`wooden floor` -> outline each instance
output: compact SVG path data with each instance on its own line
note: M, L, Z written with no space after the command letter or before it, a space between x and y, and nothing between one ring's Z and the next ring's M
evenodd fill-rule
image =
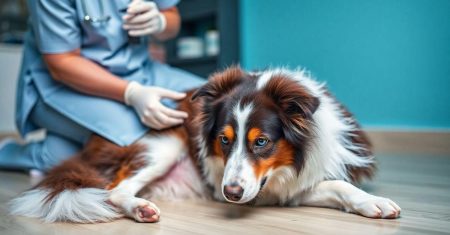
M292 234L424 234L450 234L450 156L400 155L385 155L378 156L380 172L374 182L362 184L364 189L374 194L390 197L402 207L401 219L391 220L371 219L331 209L306 207L296 208L253 208L222 203L210 202L199 203L189 202L180 202L176 203L160 202L158 204L162 211L162 217L160 222L155 224L141 224L128 219L123 219L110 223L87 225L57 223L59 224L44 224L37 220L20 217L12 217L7 214L6 202L20 192L28 188L30 184L28 176L22 174L7 172L0 172L0 234L98 234L236 234L273 234L277 235Z

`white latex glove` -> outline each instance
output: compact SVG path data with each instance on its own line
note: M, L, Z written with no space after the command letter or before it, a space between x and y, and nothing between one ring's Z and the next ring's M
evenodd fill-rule
M128 6L127 12L123 17L124 23L123 28L128 31L129 36L141 36L155 34L159 33L164 31L167 25L165 16L158 10L157 5L153 2L149 1L137 0L133 0Z
M160 102L161 98L168 98L176 100L183 99L186 95L185 93L180 93L158 87L150 86L143 86L137 82L132 81L128 85L124 94L124 99L126 104L132 106L136 111L144 124L152 128L159 130L181 124L185 121L183 120L189 116L186 112L171 109L165 106Z

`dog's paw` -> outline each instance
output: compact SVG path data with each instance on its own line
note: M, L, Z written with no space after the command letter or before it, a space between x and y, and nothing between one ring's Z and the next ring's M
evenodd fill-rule
M366 217L373 218L394 219L399 217L401 209L396 203L391 200L387 198L379 197L371 195L366 195L362 197L353 198L351 207L351 211L362 215Z
M136 221L141 222L145 222L149 223L158 222L160 218L160 211L158 207L153 203L149 201L142 199L141 199L137 205L133 210L133 216Z

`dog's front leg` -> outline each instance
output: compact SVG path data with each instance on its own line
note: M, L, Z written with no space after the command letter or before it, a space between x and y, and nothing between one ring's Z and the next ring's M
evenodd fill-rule
M339 180L334 180L330 181L325 181L321 182L302 196L301 204L311 206L336 208L343 209L349 212L357 213L370 218L397 218L400 214L401 208L396 203L389 199L372 195L365 192L359 189L353 185L347 182Z

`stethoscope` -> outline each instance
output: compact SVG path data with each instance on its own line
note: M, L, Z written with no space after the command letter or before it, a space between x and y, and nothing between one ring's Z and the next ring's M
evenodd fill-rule
M84 21L89 23L91 24L100 23L104 23L108 22L111 18L111 16L110 15L106 15L104 9L103 0L99 0L99 6L100 16L98 17L94 17L90 15L87 9L87 7L85 1L87 0L81 0L82 7L85 14L83 18ZM132 44L138 44L141 42L140 37L136 37L128 36L128 42ZM127 9L120 10L124 12L127 11L125 10Z
M81 0L81 4L85 15L83 18L85 22L94 23L99 23L108 22L111 18L111 16L109 15L105 15L103 3L103 0L98 0L99 4L100 16L98 17L94 17L90 15L87 9L87 7L85 1L87 0Z

